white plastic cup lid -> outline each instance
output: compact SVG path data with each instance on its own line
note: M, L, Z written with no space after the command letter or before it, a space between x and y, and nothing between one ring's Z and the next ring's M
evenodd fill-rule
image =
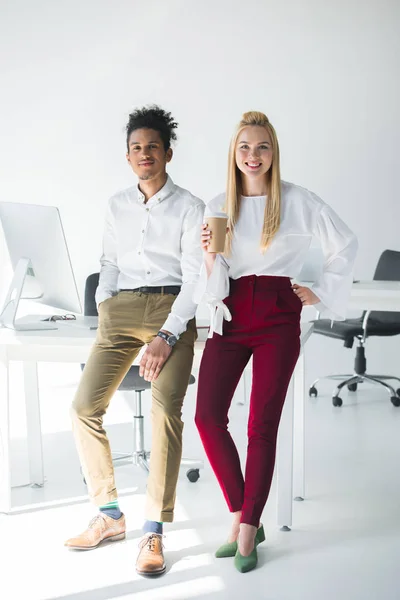
M222 212L213 212L211 213L206 215L204 218L206 220L209 218L223 218L228 219L228 215L226 213Z

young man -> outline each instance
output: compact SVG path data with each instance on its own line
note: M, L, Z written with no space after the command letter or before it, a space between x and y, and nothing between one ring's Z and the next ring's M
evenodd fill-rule
M143 345L149 344L140 364L140 374L152 384L152 446L150 470L147 487L146 518L142 543L136 566L138 572L147 575L157 575L165 571L162 543L163 522L172 522L182 445L182 431L181 410L191 371L196 330L194 317L197 306L192 299L202 260L200 233L204 209L204 203L187 191L175 185L165 171L172 157L171 140L176 140L176 124L170 114L156 106L134 110L127 125L127 159L140 183L115 195L109 202L106 219L99 285L96 294L99 316L98 336L85 368L72 408L73 430L90 497L99 510L86 531L66 542L66 547L85 550L95 548L104 540L116 540L125 538L125 519L119 508L109 442L103 426L103 417L112 397Z

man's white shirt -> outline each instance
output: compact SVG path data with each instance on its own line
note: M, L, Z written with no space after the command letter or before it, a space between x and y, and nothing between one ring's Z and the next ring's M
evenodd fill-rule
M109 201L106 214L99 284L96 294L97 305L122 289L133 289L145 286L182 286L179 294L174 301L171 311L162 328L177 336L185 331L188 321L194 317L198 305L192 300L202 263L202 253L200 241L201 228L205 206L203 202L188 191L174 184L169 176L167 182L161 190L146 202L138 186L134 186L116 194Z

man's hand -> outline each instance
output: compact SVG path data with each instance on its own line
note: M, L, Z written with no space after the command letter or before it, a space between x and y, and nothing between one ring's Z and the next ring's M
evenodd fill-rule
M310 288L301 286L297 284L293 284L292 287L293 290L300 299L303 305L303 306L310 305L314 305L320 302L320 300L314 293Z
M172 350L172 347L168 345L166 341L160 337L155 337L148 346L140 362L139 374L147 381L151 382L156 380L163 366L170 355Z

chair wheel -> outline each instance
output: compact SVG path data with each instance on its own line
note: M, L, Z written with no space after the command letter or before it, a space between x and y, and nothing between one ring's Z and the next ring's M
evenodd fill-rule
M353 384L349 384L347 387L349 391L353 392L357 391L358 384L356 383L351 383Z
M391 399L392 404L396 407L400 407L400 397L398 396L392 396Z
M197 482L200 476L200 473L199 469L189 469L186 473L186 475L189 481L195 483L193 482ZM400 402L400 397L399 400Z
M316 389L313 385L309 388L309 396L312 397L317 397L318 395L317 387Z
M332 402L333 406L338 407L342 406L343 402L341 398L337 396L335 396L332 398ZM400 401L400 398L399 399Z

